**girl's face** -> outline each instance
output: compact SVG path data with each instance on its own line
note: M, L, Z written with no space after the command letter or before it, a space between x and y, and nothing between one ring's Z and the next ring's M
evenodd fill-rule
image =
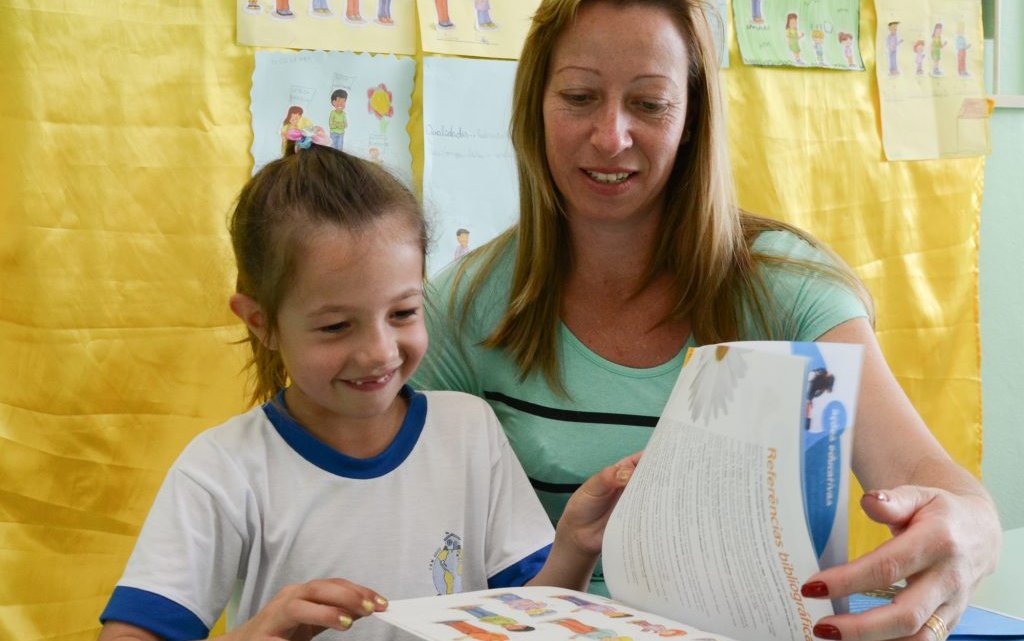
M285 395L289 411L303 425L317 436L357 435L363 444L382 438L382 448L388 444L404 418L405 406L398 393L420 363L428 343L423 317L423 254L416 235L398 214L386 216L370 228L356 235L335 225L323 225L306 236L299 251L293 288L283 299L277 321L276 344L292 382Z
M301 115L301 113L297 112L292 112L289 116L289 122L292 124L296 124L298 121Z
M684 131L687 107L688 52L678 28L667 12L644 5L621 7L604 2L585 5L553 48L543 102L546 155L553 180L561 194L571 223L582 220L625 221L660 217L666 187Z

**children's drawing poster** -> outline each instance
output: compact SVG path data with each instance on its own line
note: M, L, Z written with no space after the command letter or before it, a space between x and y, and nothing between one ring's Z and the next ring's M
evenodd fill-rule
M407 129L416 62L410 58L397 58L393 56L317 51L279 52L256 52L256 61L251 90L254 172L270 161L281 156L289 130L297 129L316 133L325 142L338 149L382 164L408 185L412 184L412 162Z
M719 61L719 68L729 68L729 60L728 30L729 24L727 0L714 0L711 8L705 10L707 16Z
M237 26L236 37L239 44L259 46L305 49L342 50L413 55L416 51L416 36L417 22L415 0L234 0L237 4Z
M424 59L423 84L423 119L424 153L423 194L426 211L431 220L434 242L427 259L427 273L431 275L449 263L494 237L514 223L518 216L518 191L517 172L508 132L513 82L517 63L503 60L481 60L428 56Z
M983 60L983 32L980 3L975 0L875 0L878 23L876 65L881 107L883 147L888 160L916 160L983 155L989 152L989 124L990 104L984 95Z
M750 65L812 67L860 71L865 70L859 49L859 0L795 0L783 3L766 0L732 0L735 30L743 62Z
M532 16L540 0L417 0L422 47L425 52L492 58L518 59L524 41L530 27Z

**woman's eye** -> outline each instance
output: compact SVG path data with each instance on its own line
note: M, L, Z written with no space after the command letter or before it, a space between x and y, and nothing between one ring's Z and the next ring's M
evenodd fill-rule
M579 93L563 93L562 97L564 101L572 105L583 105L588 103L590 99L589 94Z
M639 109L645 113L654 114L661 113L667 109L666 103L658 101L650 101L644 100L637 103Z

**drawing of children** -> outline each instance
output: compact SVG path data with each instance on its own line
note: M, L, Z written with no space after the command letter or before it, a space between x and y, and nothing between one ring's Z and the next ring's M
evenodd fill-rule
M359 4L359 0L346 0L347 3L345 15L345 21L351 24L361 25L366 23L365 19L361 15Z
M334 16L328 4L327 0L311 0L310 15L314 17L327 18Z
M378 10L376 22L381 25L386 26L394 26L394 22L391 16L391 0L378 0Z
M914 43L913 49L915 56L915 67L916 75L924 75L923 64L926 56L925 51L925 41L920 39Z
M280 130L280 134L282 145L282 155L286 150L286 145L288 141L288 132L293 129L302 130L311 127L312 123L308 118L304 117L304 109L300 106L294 105L289 107Z
M811 35L812 43L818 65L825 65L824 52L824 39L825 35L824 31L819 24L812 29Z
M247 0L244 10L249 13L261 13L262 8L258 0Z
M957 63L958 75L962 77L966 77L970 75L967 69L967 50L971 46L967 41L964 31L964 23L960 22L957 26L957 33L955 41L955 46L957 54Z
M456 233L457 245L455 250L453 259L458 259L465 255L469 252L469 239L470 233L468 229L463 228L459 228Z
M339 151L343 150L345 132L347 128L347 116L345 112L348 95L347 91L343 89L337 89L331 93L331 103L333 108L329 116L328 126L329 124L331 146Z
M852 33L840 32L838 35L838 41L843 49L843 53L849 67L855 67L856 65L854 59L853 48L854 39Z
M931 39L931 57L933 65L931 72L933 76L942 76L943 74L940 64L941 60L941 50L946 46L947 42L942 39L942 34L943 24L940 22L935 24Z
M455 25L450 19L448 12L448 0L435 0L435 8L437 15L437 19L436 28L439 30L446 30L453 29Z
M801 58L801 53L799 44L799 40L805 35L798 30L798 16L796 12L787 14L785 33L788 46L793 56L794 60L797 64L804 64Z
M764 25L765 22L762 11L762 0L751 0L751 24L757 26Z
M474 6L476 13L476 27L478 31L488 31L497 29L498 25L494 23L490 15L490 0L474 0Z
M888 53L889 69L889 76L895 76L899 75L898 60L897 54L899 46L903 41L898 34L899 21L888 22L889 34L886 40L886 44Z
M290 19L294 17L293 13L290 9L290 0L275 0L275 10L271 15L274 17L286 19Z

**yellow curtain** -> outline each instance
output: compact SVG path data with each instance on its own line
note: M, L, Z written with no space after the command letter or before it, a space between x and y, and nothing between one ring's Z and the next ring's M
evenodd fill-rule
M244 409L243 349L233 342L243 336L225 302L233 287L233 267L224 223L233 198L249 174L251 137L248 104L253 49L234 45L235 4L203 1L0 0L4 20L0 21L0 123L7 138L0 146L0 609L0 639L74 641L96 638L99 614L124 565L165 469L194 434ZM881 155L876 87L872 74L746 68L737 62L726 73L734 157L743 207L796 222L831 243L859 271L877 298L879 338L902 384L955 458L977 473L980 467L980 395L976 298L977 232L983 160L886 164ZM871 66L873 12L867 1L862 19L862 50ZM857 522L853 550L860 552L882 535ZM417 108L411 128L417 167L423 162Z

